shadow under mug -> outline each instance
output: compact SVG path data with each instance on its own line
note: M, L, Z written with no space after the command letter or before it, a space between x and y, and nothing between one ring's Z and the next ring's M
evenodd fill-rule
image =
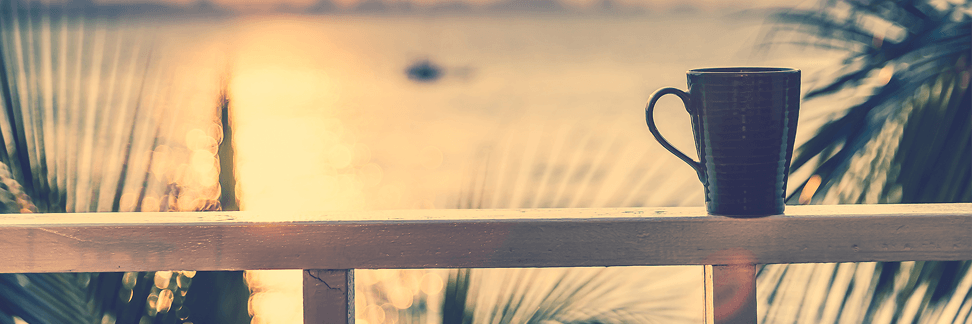
M755 217L782 214L784 210L785 191L793 149L799 111L801 70L788 68L732 67L696 69L687 72L688 92L673 88L662 88L653 93L646 107L646 120L650 131L661 145L694 168L704 186L707 210L709 214L739 217ZM680 97L691 117L695 142L700 161L696 162L672 146L659 132L653 119L653 112L656 101L667 93Z

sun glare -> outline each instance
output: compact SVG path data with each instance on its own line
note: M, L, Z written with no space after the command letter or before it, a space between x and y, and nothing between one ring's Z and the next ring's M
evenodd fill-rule
M317 47L308 48L306 42L287 40L285 35L303 34L301 25L278 22L243 32L229 85L237 169L241 210L279 213L363 209L365 205L362 192L366 188L378 186L382 181L382 168L371 161L371 149L355 140L355 129L337 117L338 86L324 69L315 68L314 58L307 55L322 49ZM247 282L252 292L248 307L254 323L301 323L301 271L247 271ZM197 133L188 135L189 146L205 146L209 140ZM192 168L205 172L209 161L193 154Z

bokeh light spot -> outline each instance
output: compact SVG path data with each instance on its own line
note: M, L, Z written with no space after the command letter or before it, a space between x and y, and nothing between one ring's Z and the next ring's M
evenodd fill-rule
M124 288L119 290L119 298L122 302L122 303L126 304L130 302L133 296L133 290Z
M141 212L158 212L160 208L160 202L159 198L152 196L146 196L143 200L141 207Z
M382 305L382 307L385 311L385 319L384 324L397 324L399 319L398 316L399 312L399 308L398 308L392 304L387 303Z
M180 290L184 290L189 288L191 284L192 279L183 272L180 272L177 278L177 286Z
M119 211L133 211L137 202L137 196L135 192L128 190L126 190L120 198Z
M370 322L379 323L383 323L385 320L385 310L381 307L377 305L371 305L364 308L361 314L363 318Z
M387 292L389 300L394 307L398 309L406 309L412 306L414 295L410 290L405 287L399 286L394 286L389 288Z
M170 289L164 289L160 291L156 307L158 313L163 313L168 312L171 307L173 300L174 295Z
M146 311L150 317L154 317L158 313L157 309L158 301L158 295L156 294L150 294L146 299Z
M169 287L171 280L172 272L168 271L159 271L155 273L154 281L154 285L159 289L165 289Z
M351 150L345 145L338 144L334 146L329 150L328 157L330 163L334 168L338 169L342 169L349 166L353 158Z
M801 193L799 197L799 204L808 204L819 187L822 181L821 176L817 175L812 175L808 180Z
M443 279L439 274L433 272L429 272L422 276L420 287L423 292L428 295L433 295L437 294L441 292L444 286Z
M127 289L133 289L137 282L138 273L136 272L126 272L123 276L121 280L122 280L122 286Z
M210 152L205 150L198 149L193 151L190 162L193 170L201 174L206 174L210 173L215 166L215 158L214 154Z
M30 280L23 274L15 274L15 276L19 285L22 287L26 287L30 284Z
M889 83L892 78L894 74L894 68L892 64L888 64L881 69L878 74L878 81L880 85L885 85Z
M215 149L216 144L216 140L209 135L204 131L200 129L196 128L187 132L185 142L186 140L186 147L190 150L211 150Z
M255 315L267 319L274 319L273 322L281 321L283 323L290 323L295 321L302 317L302 305L301 296L277 291L261 291L251 295L248 304L248 309L251 315Z
M116 323L116 319L114 315L112 314L104 314L101 321L102 324L112 324Z

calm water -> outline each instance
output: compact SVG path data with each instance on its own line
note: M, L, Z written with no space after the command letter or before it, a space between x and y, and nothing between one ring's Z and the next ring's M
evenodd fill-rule
M836 56L787 47L759 55L753 52L765 28L762 19L705 14L664 17L500 16L286 16L233 18L218 20L142 21L124 24L95 20L31 30L53 46L37 45L38 65L22 67L21 80L53 80L34 84L36 98L23 95L22 102L34 102L46 110L64 98L73 98L72 111L109 107L123 113L137 101L155 112L142 117L148 125L162 124L163 150L146 140L135 142L137 165L146 165L159 181L146 199L157 207L170 178L201 188L195 197L218 195L214 160L219 132L210 121L221 83L228 86L237 157L238 190L244 210L274 212L382 209L673 206L702 206L702 190L693 171L658 145L644 126L644 105L651 92L666 85L685 89L685 70L717 66L785 66L803 69L805 89L817 71L833 63ZM609 305L627 305L665 322L702 322L701 268L695 267L607 268L603 269L476 270L471 285L476 322L487 322L511 292L539 303L554 283L549 279L566 274L579 284L593 277L612 279L601 283L613 288L583 310L594 313ZM421 323L437 321L448 270L357 271L359 323L394 323L414 315ZM300 271L254 271L247 274L253 294L250 307L257 323L301 323ZM687 152L694 151L688 116L675 98L666 98L655 112L659 128L674 145ZM60 134L48 155L59 156L56 166L72 155L99 156L90 148L106 138L123 138L126 133L119 125L110 132L89 133L82 144ZM407 79L406 68L423 59L443 67L444 75L431 83ZM60 168L93 179L122 167L109 153L107 167L95 162ZM812 132L829 110L804 105L797 142ZM517 291L516 278L532 277L529 291ZM121 206L135 208L131 193ZM84 178L76 192L88 192ZM88 210L87 202L76 202L78 210ZM143 139L151 138L151 129L145 127ZM187 210L197 201L185 198ZM120 153L122 140L112 144Z
M331 162L333 176L354 168L369 183L350 187L339 185L329 208L401 208L424 207L453 208L471 194L462 188L462 180L486 183L482 207L540 207L701 205L700 190L689 190L680 183L692 180L691 169L670 163L678 161L661 150L644 128L643 105L651 91L664 86L685 87L685 70L698 67L736 65L775 65L814 69L821 63L808 54L772 59L754 56L752 49L760 38L761 19L733 19L710 16L628 18L540 17L330 17L316 18L294 17L256 18L233 22L231 91L240 124L241 162L251 161L251 155L275 155L307 151L321 163L295 159L307 173ZM688 117L673 98L657 112L661 130L678 147L693 150ZM595 168L608 162L618 164L604 170L603 189L584 193L589 199L562 196L591 181L572 183L536 173L558 170L565 175L584 166ZM627 197L616 190L633 169L663 165L672 183L636 184L644 197ZM292 193L247 185L249 163L240 165L247 206L251 207L295 197ZM409 65L424 58L444 67L445 75L436 82L418 83L408 79L404 72ZM315 178L293 179L304 192L328 180ZM302 150L278 143L283 140L301 139ZM316 200L295 208L321 208L322 201ZM252 168L262 170L280 165L276 160ZM665 196L674 191L691 194L693 198ZM497 197L499 187L512 190L508 197ZM479 180L472 179L477 172L493 174ZM612 155L607 159L587 161L599 155ZM262 142L250 150L247 142ZM266 178L280 175L255 172ZM622 141L614 150L605 146ZM323 137L330 138L314 146Z
M533 16L529 17L267 17L236 20L231 25L231 91L239 132L240 176L244 207L249 210L278 210L666 206L702 206L702 193L693 171L658 146L644 127L643 105L651 92L663 86L685 87L685 71L691 68L734 65L789 66L811 72L832 62L815 54L787 48L762 56L752 52L764 29L761 19L701 15L674 17L609 18ZM394 322L406 314L423 313L420 322L436 322L446 271L358 271L359 322ZM609 297L624 301L654 301L646 306L689 322L701 322L701 270L697 267L667 268L615 268L613 276L633 284ZM276 284L254 298L265 304L257 321L299 322L299 272L250 273ZM678 147L693 151L688 116L673 98L656 112L662 133ZM478 277L477 321L489 322L488 310L501 300L502 278L525 275L502 270L481 270ZM445 68L443 78L423 84L407 79L405 69L418 60L428 60ZM593 275L602 269L572 270L582 275ZM546 278L565 270L551 269ZM801 126L803 135L814 126Z

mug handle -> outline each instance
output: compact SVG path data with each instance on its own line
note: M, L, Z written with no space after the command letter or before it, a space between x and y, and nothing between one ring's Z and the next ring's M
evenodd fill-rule
M653 93L645 109L646 119L647 125L650 131L658 142L666 149L691 166L697 173L701 182L705 183L706 180L700 163L693 160L677 149L673 146L661 135L656 126L653 119L653 115L654 107L658 99L667 94L673 94L679 97L682 101L687 111L691 114L690 98L687 93L679 89L668 87L657 90Z

